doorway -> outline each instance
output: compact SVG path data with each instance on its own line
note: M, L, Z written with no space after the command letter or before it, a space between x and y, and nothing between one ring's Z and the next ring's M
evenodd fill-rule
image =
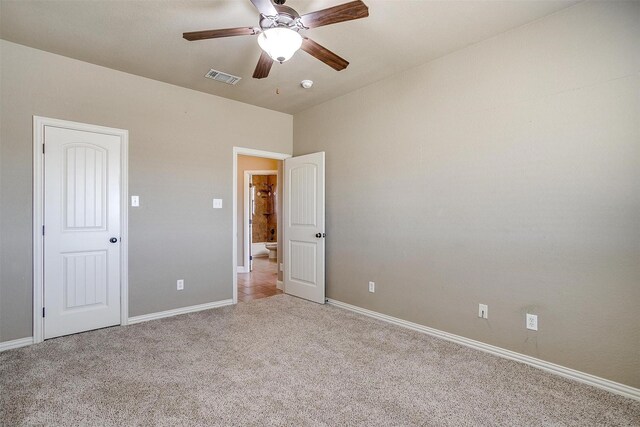
M39 117L34 118L34 342L79 332L127 323L127 147L128 133L124 130Z
M252 164L262 164L276 168L272 170L244 170L244 180L243 195L244 199L243 214L243 267L239 272L245 273L253 271L253 263L257 258L266 257L273 262L277 262L278 256L277 248L279 232L278 234L281 212L281 205L279 197L281 186L278 177L278 170L282 168L281 161L270 159L263 159L247 156L239 156L239 168L243 169Z
M281 191L283 160L291 156L287 154L270 152L237 147L233 149L233 170L234 184L233 205L234 209L233 244L233 297L234 303L273 296L282 292L282 275L281 268L283 261L281 246L281 212L282 206ZM251 237L254 220L256 224L255 238ZM268 244L272 249L266 249Z
M282 286L278 276L279 256L278 248L281 211L279 170L282 170L282 160L251 156L239 155L237 159L238 184L242 183L242 188L237 191L242 195L238 199L238 223L242 225L237 234L238 246L237 296L239 303L268 297L282 293Z
M234 305L239 300L238 283L239 270L249 274L249 263L238 266L238 261L244 257L238 254L243 239L239 237L239 214L243 210L238 208L238 201L242 192L239 184L242 178L238 166L238 161L241 156L249 156L264 159L273 159L282 161L278 167L281 192L278 227L277 276L282 282L282 292L322 304L325 302L325 153L321 152L293 157L287 154L269 152L237 147L233 147L233 235L232 265L233 279L232 289Z

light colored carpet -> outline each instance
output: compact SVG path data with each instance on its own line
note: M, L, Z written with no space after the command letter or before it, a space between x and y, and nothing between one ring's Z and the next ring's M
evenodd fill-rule
M318 305L283 295L237 305L125 327L115 327L57 339L0 354L0 418L4 425L162 426L169 425L229 426L382 425L454 426L469 425L569 425L592 426L640 424L640 403L571 381L513 362L332 307Z

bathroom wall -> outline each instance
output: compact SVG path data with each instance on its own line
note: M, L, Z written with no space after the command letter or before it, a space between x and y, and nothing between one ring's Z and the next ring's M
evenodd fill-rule
M254 187L254 206L252 218L252 243L273 242L277 241L277 208L276 203L277 179L277 175L254 175L252 178L252 183Z

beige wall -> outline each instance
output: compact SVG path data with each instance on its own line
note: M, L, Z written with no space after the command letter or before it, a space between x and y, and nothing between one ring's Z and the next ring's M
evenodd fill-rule
M239 267L244 267L244 172L251 170L278 170L278 160L255 157L250 156L238 155L238 165L237 170L238 174L237 181L238 206L237 211L237 263Z
M640 73L640 2L587 2L294 115L294 155L327 151L327 296L335 299L540 358L639 388L640 384ZM539 332L525 330L525 312L539 314ZM478 319L478 303L489 304L489 320ZM367 281L376 281L376 293L367 293Z
M141 196L141 207L129 209L130 316L232 298L232 146L238 146L287 153L292 151L292 117L287 115L93 65L2 41L0 45L1 68L0 205L0 342L30 336L32 332L32 225L32 116L37 115L127 129L130 137L129 156L129 193ZM222 210L211 209L213 197L224 199ZM175 282L179 278L185 278L185 291L177 292ZM266 128L282 129L277 135L263 132Z

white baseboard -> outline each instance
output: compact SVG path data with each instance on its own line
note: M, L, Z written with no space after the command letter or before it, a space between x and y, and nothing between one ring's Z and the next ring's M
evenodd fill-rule
M283 290L283 282L279 280L276 283L276 288L282 290Z
M0 342L0 352L8 350L27 346L32 345L34 341L33 337L25 337L27 338L22 338L4 342Z
M237 266L237 268L236 272L239 273L247 273L249 272L247 267L241 266Z
M218 301L175 309L143 315L131 317L127 320L129 325L178 315L190 313L231 305L234 303L232 299Z
M509 350L425 326L345 303L331 299L326 299L329 304L393 324L450 341L504 358L520 362L557 375L590 385L617 394L636 400L640 400L640 389L619 383L569 368L539 359Z

